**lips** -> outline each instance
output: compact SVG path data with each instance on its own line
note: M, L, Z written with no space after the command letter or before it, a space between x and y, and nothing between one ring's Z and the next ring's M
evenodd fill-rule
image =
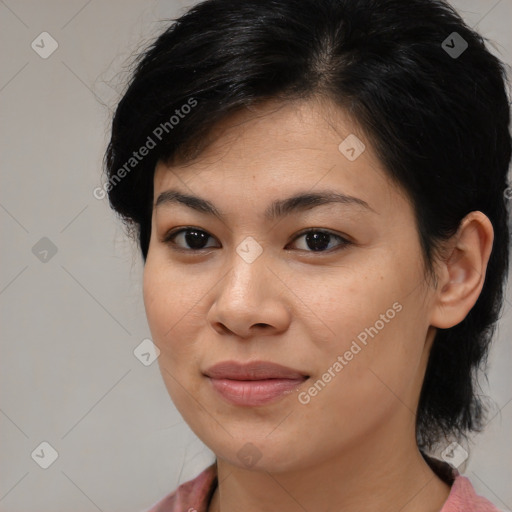
M239 363L232 361L226 361L214 365L204 372L207 376L217 379L246 380L283 379L303 379L309 376L301 372L275 363L259 361L248 363Z
M263 405L277 400L290 393L304 382L309 376L300 371L270 362L259 361L248 363L238 363L234 361L226 361L214 365L203 373L209 378L214 390L230 403L240 406L254 406Z

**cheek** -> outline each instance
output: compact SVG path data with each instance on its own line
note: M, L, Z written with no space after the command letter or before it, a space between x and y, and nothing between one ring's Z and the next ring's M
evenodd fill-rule
M410 283L415 279L397 271L389 271L394 268L388 264L386 273L382 267L374 268L362 275L346 275L343 279L317 290L314 310L329 328L327 338L313 335L311 339L317 346L311 347L310 360L319 361L315 365L315 379L328 382L324 387L321 381L317 387L323 391L317 393L324 398L317 401L325 404L330 400L356 416L362 414L361 407L368 411L386 409L391 402L409 401L411 385L418 376L426 331L422 313L422 298L417 290L411 294Z
M203 289L203 281L191 280L189 276L178 268L148 258L144 271L143 282L143 293L146 315L153 341L161 353L159 361L176 374L184 361L189 366L197 356L196 333L205 325L204 296L208 286Z
M374 320L369 327L360 332L368 336L363 344L356 336L343 342L343 351L338 351L346 362L341 370L324 391L323 406L329 403L339 405L333 408L341 423L350 422L362 428L372 425L376 421L382 421L394 411L402 409L414 410L420 383L424 333L417 326L412 324L408 316L413 305L407 301L388 323L383 322L384 326L379 330L382 325ZM351 430L350 424L346 423L347 432Z
M148 258L144 271L143 282L143 295L146 315L153 338L153 341L163 353L174 338L174 333L178 320L184 315L183 307L179 300L179 291L182 285L178 280L173 279L173 275L169 270L158 265Z
M167 308L171 313L173 309L168 307L167 303L172 298L164 291L167 289L162 273L158 271L158 267L152 263L149 257L144 268L143 281L143 296L146 315L151 332L154 338L160 339L165 324L171 320L168 315L163 314ZM161 275L161 279L157 278Z
M171 398L176 406L184 416L196 415L198 411L194 411L194 401L190 401L190 393L196 393L195 387L197 383L186 370L193 364L196 356L194 349L194 343L184 342L191 339L190 332L190 323L194 310L180 291L185 284L183 276L161 265L156 264L148 258L144 269L143 284L143 296L147 319L153 342L161 352L158 361L163 381Z
M346 272L326 278L312 290L310 277L301 282L299 277L295 278L295 290L297 296L304 297L310 312L309 316L321 330L315 330L311 337L312 341L317 344L317 349L325 353L339 354L351 349L352 342L356 340L365 352L371 352L376 344L394 329L396 330L399 318L403 313L397 311L402 307L399 299L405 295L401 290L401 284L387 268L370 268L366 267L363 272ZM320 332L325 333L325 337L319 336ZM355 346L354 351L359 350Z

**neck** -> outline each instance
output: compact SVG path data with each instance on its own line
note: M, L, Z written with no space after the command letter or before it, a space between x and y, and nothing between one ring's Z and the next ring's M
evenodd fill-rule
M425 461L417 448L414 435L407 443L395 436L388 437L389 442L357 442L352 444L355 448L345 450L342 454L303 468L276 472L266 468L252 470L241 468L222 458L217 458L218 484L208 512L233 512L243 510L247 512L260 512L274 510L289 512L313 511L318 512L397 512L439 512L449 495L450 487L437 476Z

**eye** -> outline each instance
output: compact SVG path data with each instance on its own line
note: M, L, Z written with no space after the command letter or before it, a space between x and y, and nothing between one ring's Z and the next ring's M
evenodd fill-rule
M178 230L173 230L166 234L162 242L171 245L173 249L180 251L193 252L210 248L204 245L208 238L213 238L207 232L193 227L188 227L186 228L182 228ZM188 249L180 246L174 241L183 234L182 240L188 244L192 248Z
M330 239L334 238L339 240L338 248L341 249L353 243L341 236L325 230L319 229L310 229L303 232L297 236L294 240L295 241L301 238L305 237L305 243L313 250L308 252L330 252L325 250L330 244Z
M186 252L196 252L213 247L205 245L209 238L214 238L205 231L198 228L191 227L187 227L176 230L173 230L166 234L162 242L168 244L175 250ZM320 229L308 229L300 234L292 241L295 241L305 236L305 242L312 251L307 251L307 249L300 249L309 252L328 252L325 250L329 247L331 238L338 239L341 243L337 244L340 249L351 244L352 242L332 232ZM181 236L182 243L186 243L189 247L184 247L177 243Z

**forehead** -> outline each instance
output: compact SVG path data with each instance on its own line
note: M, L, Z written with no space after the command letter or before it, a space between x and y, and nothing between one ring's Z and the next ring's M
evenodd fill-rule
M356 124L340 109L328 102L313 101L281 104L270 102L236 112L218 123L210 132L204 150L194 159L188 162L168 165L159 161L154 176L155 202L160 192L169 188L180 188L184 193L191 192L214 199L222 195L243 196L250 202L266 197L265 205L272 198L287 196L299 191L321 189L333 189L344 194L359 197L369 203L369 198L397 192L374 153L370 143ZM365 145L354 149L362 152L354 159L349 159L345 153L347 142L353 144L353 140L360 141Z

